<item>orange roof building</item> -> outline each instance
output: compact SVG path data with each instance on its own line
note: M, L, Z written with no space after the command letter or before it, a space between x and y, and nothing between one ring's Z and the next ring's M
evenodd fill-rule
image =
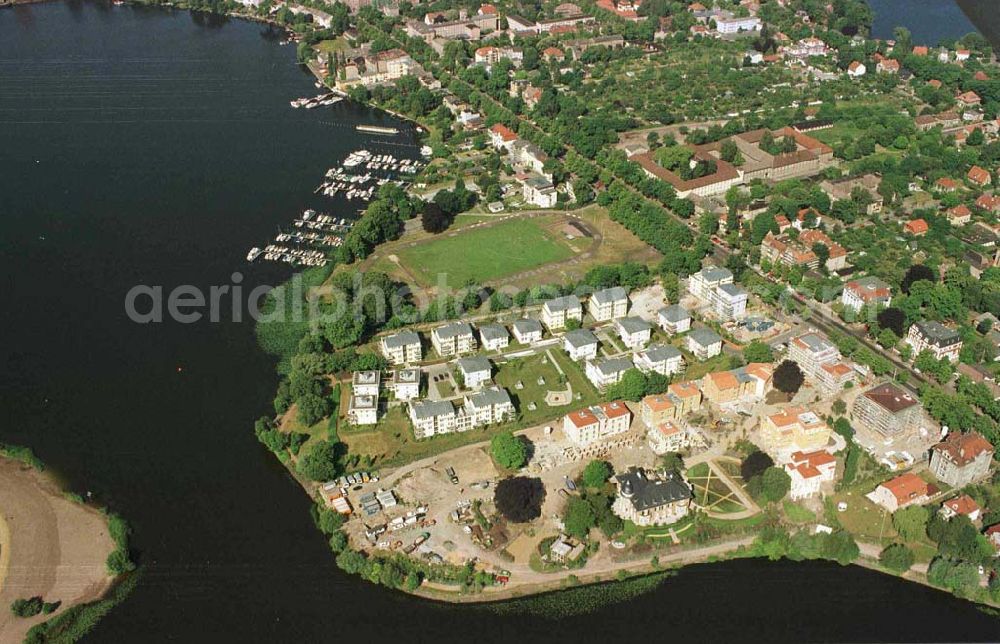
M904 230L905 232L914 236L923 236L928 232L929 227L926 221L922 218L907 221L904 225Z
M992 179L989 171L979 166L974 166L967 172L967 179L972 183L980 187L983 187L991 184Z
M892 512L910 505L921 504L927 501L929 496L937 490L911 471L883 483L867 496L870 500Z

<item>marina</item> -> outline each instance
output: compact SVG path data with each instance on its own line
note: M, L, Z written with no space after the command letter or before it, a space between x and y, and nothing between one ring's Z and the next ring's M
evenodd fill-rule
M303 107L306 109L311 109L322 106L331 106L345 99L344 97L335 92L329 92L310 98L300 98L290 101L290 106L297 109Z
M340 197L348 201L359 201L364 205L373 198L381 186L391 183L406 187L412 177L424 167L425 163L422 159L402 158L390 153L373 152L367 149L359 149L349 153L339 166L330 167L325 173L323 180L312 194L332 198ZM284 262L294 266L325 266L329 261L329 253L343 243L344 235L352 228L353 220L347 217L338 217L312 209L307 209L291 223L289 230L280 229L271 243L261 247L255 246L248 251L246 258L249 263L261 259L265 261ZM313 101L343 100L338 97L325 95L314 99L296 99ZM421 150L422 156L427 157L425 151ZM309 106L300 102L299 106Z

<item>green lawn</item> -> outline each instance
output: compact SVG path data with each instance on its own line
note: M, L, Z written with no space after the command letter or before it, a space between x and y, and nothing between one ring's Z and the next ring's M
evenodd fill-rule
M802 506L789 500L784 500L783 505L785 514L789 520L795 523L810 523L815 521L816 517L813 512Z
M545 353L515 359L500 365L495 380L498 385L505 388L514 400L525 426L530 426L547 421L584 406L598 402L599 398L593 387L584 379L583 375L559 349L554 348L551 352L566 375L562 378ZM565 391L567 381L573 386L574 398L570 404L565 406L551 407L545 403L545 396L548 391ZM545 385L538 385L538 377L544 378ZM580 401L575 399L576 392L583 393ZM537 406L535 410L528 409L531 402ZM515 388L518 382L522 383L523 389Z
M453 236L444 236L429 242L401 249L398 253L401 262L426 286L437 284L439 274L447 274L447 283L453 287L460 287L469 280L486 281L517 273L537 266L570 258L574 252L535 221L528 219L513 219L493 226L461 232Z

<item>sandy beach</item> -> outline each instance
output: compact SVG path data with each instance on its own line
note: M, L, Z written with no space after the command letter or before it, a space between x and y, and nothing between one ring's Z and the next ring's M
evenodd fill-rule
M106 558L114 548L105 516L98 511L67 499L53 478L19 462L0 457L0 642L21 642L30 627L74 605L95 600L108 590L112 581L106 570ZM26 619L15 617L8 608L15 599L41 596L47 602L62 601L61 607L55 613Z

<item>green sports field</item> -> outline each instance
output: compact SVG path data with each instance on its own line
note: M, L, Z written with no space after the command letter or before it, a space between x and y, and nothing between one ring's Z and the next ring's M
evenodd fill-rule
M463 230L454 236L443 236L432 241L401 249L398 253L399 261L425 286L437 285L439 274L447 274L447 284L455 289L470 280L484 282L515 274L545 264L570 258L574 254L570 247L544 228L542 222L548 218L538 221L531 219L512 219L490 227Z

